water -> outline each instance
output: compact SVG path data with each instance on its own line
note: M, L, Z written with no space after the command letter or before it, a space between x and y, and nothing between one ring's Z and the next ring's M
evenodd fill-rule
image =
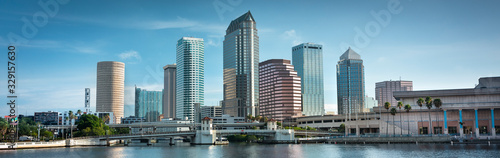
M126 146L98 147L49 148L41 149L28 149L12 151L5 151L0 150L0 157L63 157L67 158L108 157L141 157L145 158L156 157L187 157L191 158L208 157L219 157L234 158L239 157L262 158L299 157L309 157L313 158L328 157L351 157L355 158L368 157L469 157L500 157L500 145L461 145L439 144L422 144L418 145L412 144L368 144L364 145L360 144L351 145L339 144L258 144L236 143L230 143L230 145L215 146L211 145L198 145L194 146L184 143L179 143L173 147L166 144L160 143L153 146L136 145Z

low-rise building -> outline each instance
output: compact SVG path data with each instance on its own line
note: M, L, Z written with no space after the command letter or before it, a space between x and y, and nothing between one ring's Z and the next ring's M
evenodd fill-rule
M40 123L46 125L58 125L59 123L59 112L51 111L47 111L49 112L35 112L34 115L34 121L38 123Z

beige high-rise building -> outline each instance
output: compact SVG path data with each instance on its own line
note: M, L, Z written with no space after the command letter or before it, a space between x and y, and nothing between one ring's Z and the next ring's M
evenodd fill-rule
M376 99L378 102L378 106L384 106L385 102L387 102L391 103L391 106L397 106L398 101L394 98L393 93L393 92L398 91L413 91L413 82L411 81L403 81L399 80L401 81L389 81L377 82L376 85L375 91Z
M114 118L109 118L114 120L112 121L120 124L121 119L124 115L124 82L125 64L121 62L107 61L103 61L97 63L97 72L96 95L96 112L113 112Z

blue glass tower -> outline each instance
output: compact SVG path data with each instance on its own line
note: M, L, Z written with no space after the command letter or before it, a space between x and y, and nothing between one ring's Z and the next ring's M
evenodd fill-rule
M231 116L244 117L250 114L254 116L258 115L259 97L259 68L259 39L257 32L256 23L252 15L249 11L231 22L226 31L223 47L223 80L224 100L222 105L223 113Z
M298 75L301 79L302 95L302 113L307 116L320 115L324 115L324 94L323 71L323 66L322 45L310 43L303 43L292 48L292 62Z
M204 40L200 38L184 37L177 42L176 59L177 64L176 77L176 118L195 120L195 104L202 106L204 105Z
M350 48L340 57L337 66L337 98L338 114L346 114L362 112L364 104L365 93L364 72L363 60L361 59L360 55L355 52Z
M162 113L162 100L163 92L161 91L147 91L147 90L135 87L135 116L145 118L147 122L161 121L157 119Z

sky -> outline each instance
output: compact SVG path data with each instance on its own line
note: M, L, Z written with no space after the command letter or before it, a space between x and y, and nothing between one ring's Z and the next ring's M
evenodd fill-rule
M298 0L276 1L265 0L133 1L129 0L103 1L48 0L34 1L2 0L0 4L0 47L6 54L8 45L16 45L16 82L18 113L31 115L35 112L52 111L84 110L84 88L91 88L91 110L95 111L96 68L99 61L119 61L125 63L125 116L134 115L134 86L150 90L161 90L163 86L163 66L175 63L176 41L183 37L196 37L205 39L205 105L216 105L223 99L222 46L226 28L232 20L250 10L255 19L259 36L260 61L271 59L291 59L291 48L299 43L310 42L323 45L325 104L326 111L336 111L336 65L341 55L351 46L364 60L366 96L375 97L375 83L390 80L411 80L415 90L473 88L480 77L500 76L500 18L499 1L489 0L482 1L446 0L441 1L383 0L378 1L360 0L349 1L345 0L303 1ZM0 67L0 102L7 103L7 69ZM0 115L7 115L9 107L5 103L0 109ZM8 60L5 54L0 61L5 64Z

